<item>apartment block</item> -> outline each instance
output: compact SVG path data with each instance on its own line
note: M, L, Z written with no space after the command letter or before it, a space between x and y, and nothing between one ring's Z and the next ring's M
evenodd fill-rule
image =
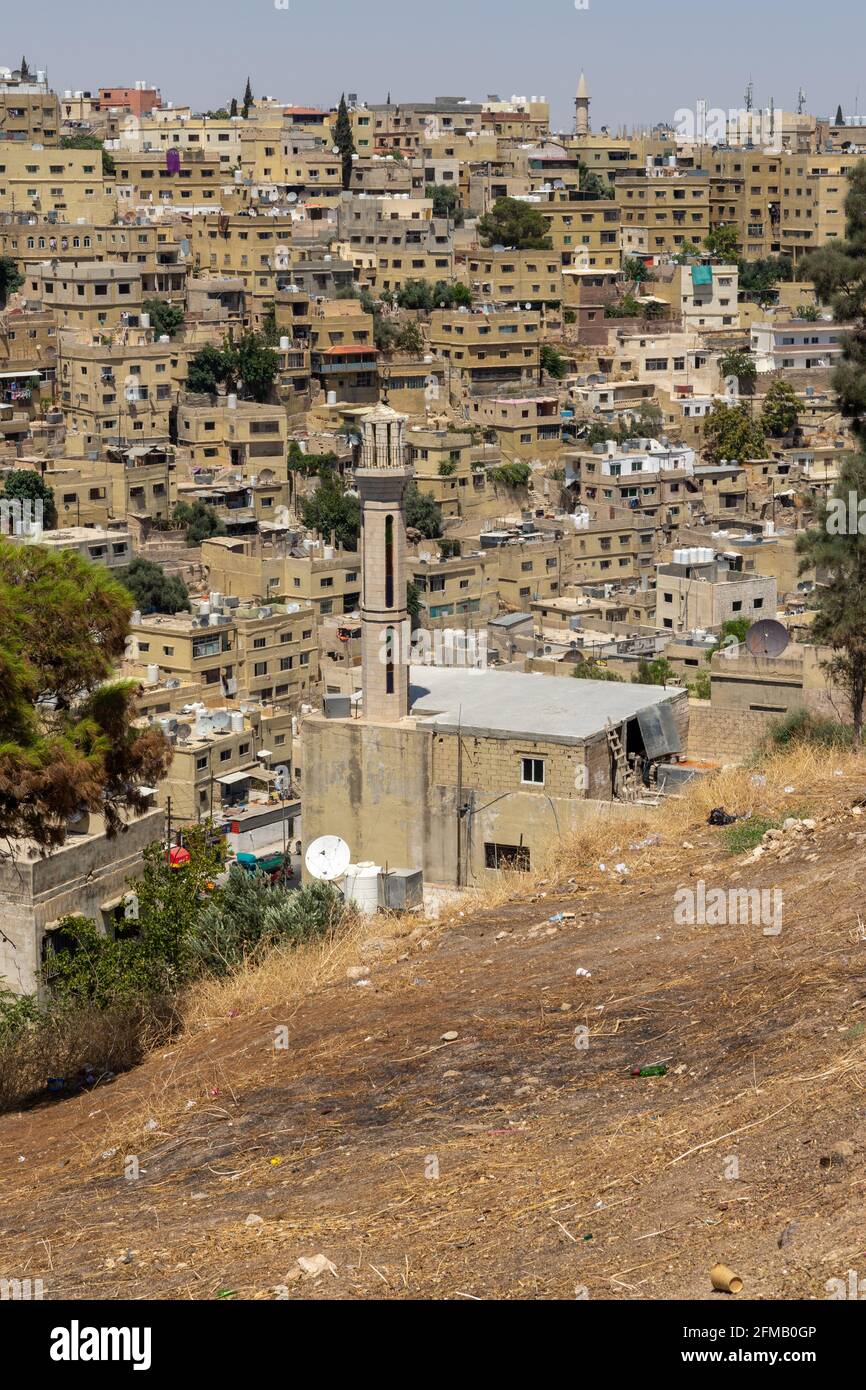
M238 670L238 698L266 703L274 700L297 709L316 692L320 680L317 632L313 605L293 603L257 608L240 606L232 611L237 633Z
M675 550L673 563L658 565L656 588L656 627L682 634L697 629L718 631L725 622L735 619L745 619L752 623L763 618L775 619L777 608L777 588L775 578L767 576L745 576L741 571L715 559L712 547Z
M0 77L0 142L17 141L27 145L57 146L59 138L60 110L57 94L49 89L43 73L22 77L19 70L5 77Z
M421 626L462 628L485 626L489 618L497 614L499 607L499 562L497 552L479 552L448 558L435 557L422 554L409 563L410 580L419 592Z
M487 313L436 310L431 316L430 341L434 350L460 372L473 387L493 386L502 382L538 383L540 368L540 315L532 312L499 311Z
M170 344L146 342L90 345L68 335L61 335L58 377L60 402L67 419L69 430L78 435L87 451L101 449L107 445L168 443L170 438L170 413L177 396L176 376L179 364L178 350Z
M375 346L373 317L364 310L359 300L322 300L313 306L310 324L311 373L325 393L335 392L339 401L375 401L378 383L378 352Z
M120 208L160 203L197 206L209 203L219 205L222 185L228 182L225 171L217 156L176 156L174 163L166 156L158 153L121 150L116 155L114 180L116 196Z
M589 199L577 193L566 191L539 197L538 208L548 221L548 235L563 267L574 265L592 269L618 271L621 264L621 206L610 199Z
M545 394L497 395L471 400L469 404L470 420L482 428L486 437L496 443L506 461L523 460L551 461L557 457L562 443L562 424L559 395Z
M676 253L686 243L700 244L710 231L710 177L700 172L685 173L667 167L637 177L630 175L617 179L615 187L616 202L621 214L623 249L627 251L626 236L631 229L642 229L646 233L648 254Z
M560 258L552 253L525 251L480 250L472 253L467 258L465 275L467 283L475 298L494 302L529 305L534 309L540 309L544 303L557 303L563 299L563 283Z
M141 274L137 266L130 267L118 262L83 262L73 266L45 261L32 266L26 285L27 297L54 313L59 328L73 330L90 337L108 335L122 328L139 326L141 319L143 295Z
M208 470L227 465L248 479L268 469L284 482L287 477L287 417L281 406L221 399L207 404L198 404L196 397L185 397L178 408L177 427L178 443L188 451L192 467Z
M40 218L53 213L62 222L111 222L115 213L115 205L111 184L104 179L100 151L52 148L12 140L0 141L0 212L31 213Z
M207 567L211 587L221 593L266 604L279 601L314 607L317 628L329 617L357 611L361 594L359 555L328 543L312 541L293 547L288 542L266 543L257 538L226 538L207 540L202 547L202 563Z
M297 254L292 249L293 218L289 215L252 217L248 214L222 212L193 216L190 226L191 248L196 270L211 275L229 276L243 282L248 325L259 329L271 307L281 280L291 283L290 267Z

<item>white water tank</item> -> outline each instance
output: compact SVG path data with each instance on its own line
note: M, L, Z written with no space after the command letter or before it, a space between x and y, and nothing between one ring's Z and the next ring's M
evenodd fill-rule
M348 866L344 882L344 895L347 902L351 903L364 915L374 915L378 910L379 888L379 880L382 872L381 867L370 861Z
M337 403L337 392L333 390L329 390L327 394L327 404L330 406L335 406Z
M147 670L147 676L148 684L153 685L159 685L159 665L148 665Z
M238 398L236 394L233 393L228 395L227 400L227 408L231 410L237 410Z
M288 336L281 336L279 342L279 346L281 351L288 351L290 344L290 340Z
M140 326L145 329L150 328L150 315L146 312L142 312L140 316Z
M233 711L231 714L231 729L233 733L243 733L244 729L244 715L239 711Z

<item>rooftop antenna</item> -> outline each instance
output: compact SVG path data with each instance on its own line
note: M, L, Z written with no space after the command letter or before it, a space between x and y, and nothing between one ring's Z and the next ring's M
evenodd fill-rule
M804 88L801 86L798 91L797 114L802 115L806 109L807 94Z
M747 112L751 112L753 108L753 98L754 86L753 81L750 76L745 93L745 109Z

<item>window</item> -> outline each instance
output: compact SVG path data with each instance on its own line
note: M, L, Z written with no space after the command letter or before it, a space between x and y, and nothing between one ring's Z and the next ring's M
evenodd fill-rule
M530 872L530 852L528 847L507 845L492 843L485 843L485 866L489 869L497 870L502 869L524 872Z
M521 773L521 782L525 785L545 785L545 767L543 758L523 757L521 761L522 768Z

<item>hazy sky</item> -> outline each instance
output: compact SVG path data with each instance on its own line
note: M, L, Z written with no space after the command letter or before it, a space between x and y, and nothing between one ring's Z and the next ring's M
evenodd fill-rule
M859 93L866 38L866 0L727 0L721 5L692 0L579 0L587 9L577 9L573 0L241 0L45 0L34 6L3 0L0 65L17 66L23 52L32 68L45 67L56 90L128 84L142 78L160 88L164 99L207 109L241 96L248 72L255 92L300 104L331 104L345 89L368 101L427 99L437 95L546 95L551 102L554 125L570 128L577 75L585 67L592 98L592 126L672 121L675 111L705 97L710 107L740 108L749 75L755 82L755 105L794 109L800 85L808 92L808 110L833 116L840 102L847 115L866 106L866 77Z

